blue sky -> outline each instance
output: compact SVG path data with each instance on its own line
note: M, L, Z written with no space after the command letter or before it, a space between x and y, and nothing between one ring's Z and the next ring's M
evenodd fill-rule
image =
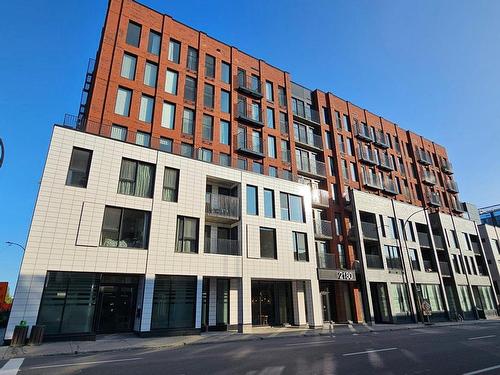
M245 1L143 0L145 4L291 73L294 81L309 87L331 92L445 146L453 162L462 200L474 202L480 206L500 203L500 164L498 154L500 139L500 21L500 0L433 0L409 1L369 0L347 1L263 0ZM25 243L53 124L62 121L64 114L77 112L87 59L95 55L108 1L101 0L32 1L1 1L0 13L6 15L0 24L2 51L0 62L0 134L6 145L6 159L0 173L0 279L15 283L22 254L19 248L5 246L5 241Z

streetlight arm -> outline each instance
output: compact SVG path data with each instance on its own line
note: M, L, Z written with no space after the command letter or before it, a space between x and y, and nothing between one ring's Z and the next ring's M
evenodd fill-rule
M19 244L19 243L8 241L6 241L6 244L10 246L14 245L20 247L23 251L23 252L25 251L25 247Z

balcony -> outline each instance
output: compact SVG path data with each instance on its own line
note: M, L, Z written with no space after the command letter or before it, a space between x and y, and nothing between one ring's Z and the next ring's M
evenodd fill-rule
M440 260L439 265L441 272L442 276L450 277L451 275L451 271L449 263L445 261L441 261Z
M366 239L378 241L378 235L377 226L375 223L365 222L361 221L361 227L362 231L363 239Z
M374 143L378 146L384 148L389 148L390 145L389 142L387 135L382 131L378 130L376 130L375 134L375 138Z
M365 170L362 174L362 176L363 184L367 187L379 190L383 188L382 183L382 182L379 175L369 172L365 172Z
M430 239L428 234L423 232L417 232L418 240L421 247L430 248L431 248L431 244Z
M446 187L449 192L454 193L458 193L459 191L457 182L453 180L449 180L447 181L446 182Z
M247 133L242 131L237 134L236 141L236 150L240 152L254 157L261 158L265 157L262 140L260 139L253 139L247 136Z
M294 136L295 142L299 145L304 147L305 148L316 150L323 150L322 138L320 135L308 133L302 135L298 132L294 132Z
M386 193L394 195L398 195L399 194L399 190L397 185L395 181L391 179L386 177L384 180L383 185L383 189Z
M315 126L321 125L320 120L319 112L316 110L312 108L307 108L299 109L293 108L293 115L294 119L302 122L305 123Z
M424 184L431 185L435 185L436 183L436 177L434 173L428 170L422 168L421 170L422 176L422 181Z
M441 159L441 170L445 173L449 175L453 174L453 168L451 162L445 159Z
M432 164L432 160L431 155L429 152L419 148L419 149L416 150L417 161L425 165L430 165Z
M205 206L205 215L215 221L219 222L232 223L240 220L240 201L238 197L236 197L225 195L221 195L213 193L206 193Z
M241 255L240 248L239 240L227 239L218 238L214 240L210 238L205 238L205 247L204 249L205 253L224 255L237 255L237 256Z
M441 235L433 235L434 242L436 250L437 249L444 250L445 248L443 238Z
M423 260L423 265L425 273L426 272L436 272L436 270L434 266L432 261L430 260Z
M332 225L331 221L323 220L314 220L314 226L315 238L318 239L333 239L333 236Z
M235 77L236 79L237 85L236 89L240 92L251 96L258 99L263 98L261 81L256 77L251 76L249 78L245 75L240 74Z
M471 244L473 252L478 255L481 255L481 252L479 243L476 241L471 241Z
M377 157L376 156L375 151L367 147L358 147L358 152L361 160L367 163L368 164L374 165L378 165Z
M375 140L375 137L373 133L371 128L368 125L360 123L356 123L358 124L355 124L355 135L359 138L368 142L371 142Z
M312 189L311 192L312 203L313 207L321 207L328 208L329 206L329 195L328 191L320 189Z
M458 214L465 212L464 204L456 199L452 199L451 202L452 210L456 213L460 213Z
M263 114L259 104L253 103L248 103L245 101L239 101L236 105L236 114L237 120L253 125L260 127L264 127L263 118Z
M394 162L392 158L388 153L385 152L380 154L379 162L379 166L382 170L383 169L390 171L395 171Z
M318 259L317 258L318 264L318 268L325 269L338 269L336 258L334 254L328 253L322 251L317 253Z
M377 255L370 254L366 254L366 263L367 268L382 269L384 268L381 256Z
M326 168L325 163L306 157L302 157L296 160L297 166L298 171L304 174L308 175L312 177L326 177Z
M441 207L441 201L439 193L435 192L428 192L428 196L427 194L428 200L430 205L434 207Z

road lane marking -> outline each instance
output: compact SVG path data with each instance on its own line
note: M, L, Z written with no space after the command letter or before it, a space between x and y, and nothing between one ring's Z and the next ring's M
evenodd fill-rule
M489 368L480 369L475 371L465 373L462 375L473 375L482 373L491 371L493 370L500 369L500 365L496 365L498 366L487 367Z
M348 353L342 354L342 356L351 356L365 354L371 353L389 351L396 350L399 348L395 348L395 347L393 348L378 349L372 350L365 350L367 351Z
M495 335L487 335L485 336L481 336L468 338L468 340L475 340L487 338L492 338L497 336Z
M332 341L328 340L325 340L321 341L309 342L305 342L295 343L285 344L285 346L293 346L310 345L315 345L332 343ZM334 338L336 336L330 336Z
M15 375L18 373L19 369L22 364L24 360L24 358L14 358L16 359L11 359L6 362L4 366L0 369L0 375Z
M142 358L125 358L127 359L105 360L101 361L83 362L70 363L53 365L30 367L24 370L46 369L49 368L65 367L74 366L80 366L98 364L112 363L117 362L130 361L134 361L144 359Z

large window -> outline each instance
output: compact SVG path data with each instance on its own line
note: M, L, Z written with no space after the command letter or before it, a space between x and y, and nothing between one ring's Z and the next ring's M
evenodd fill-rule
M129 21L126 37L126 43L130 45L135 47L139 47L140 43L141 33L141 25L134 22L133 21Z
M247 192L246 196L247 202L247 214L250 215L258 215L258 190L257 186L247 185Z
M260 227L260 254L261 258L266 258L277 259L276 233L276 231L274 228L270 228Z
M278 86L278 93L279 105L283 107L287 107L286 92L284 87Z
M229 145L230 125L230 124L228 121L220 120L220 143L225 145Z
M264 213L265 217L270 218L274 218L275 216L275 210L274 195L274 191L269 189L264 189Z
M128 117L130 113L130 105L132 94L132 90L127 89L122 87L119 87L117 91L117 96L115 106L115 112L116 114Z
M192 47L188 47L188 51L186 65L187 69L191 70L196 72L198 69L198 50Z
M184 92L184 99L188 101L194 102L196 99L196 79L192 78L193 77L186 76Z
M180 42L179 42L172 39L169 41L168 60L178 64L180 60Z
M194 131L195 117L195 112L191 109L185 108L183 113L182 132L184 134L193 135Z
M306 233L298 232L293 231L295 232L292 232L293 238L294 253L294 257L296 261L309 261L308 249L307 242L307 237Z
M162 200L170 202L177 202L178 198L178 190L179 174L179 170L177 169L166 167L165 169L163 183Z
M139 120L147 123L151 123L152 119L153 113L154 98L146 95L142 95L140 105Z
M268 81L266 81L266 100L271 101L271 102L274 101L273 86L272 82Z
M158 33L152 30L150 30L148 42L148 52L154 55L159 55L161 44L161 35Z
M175 104L167 102L163 102L162 113L161 126L165 128L172 129L174 128L175 118Z
M110 135L112 139L114 139L122 141L126 141L127 137L127 128L125 127L114 124L113 124L111 129L111 133Z
M215 57L207 54L206 56L205 54L205 77L213 79L214 77L215 79Z
M151 324L151 330L157 329L194 328L195 324L197 281L196 277L192 276L172 276L156 275L154 285Z
M155 166L151 164L123 158L121 166L118 188L118 193L121 194L131 195L141 197L152 198L153 194L154 182Z
M210 84L205 84L204 87L204 106L207 108L213 109L214 107L214 86Z
M149 230L150 224L150 213L145 211L105 206L104 217L101 235L101 246L108 247L134 248L143 249L147 249L148 245Z
M88 179L92 156L92 151L74 147L72 151L69 168L66 181L66 185L71 186L85 188L87 187Z
M202 135L202 139L205 140L212 141L213 139L213 117L208 115L203 115L203 122Z
M156 83L158 66L155 64L151 62L146 62L145 67L144 80L144 84L151 87L156 87Z
M221 112L228 113L230 113L230 94L228 91L222 90L221 91L221 103L220 101L221 108Z
M275 128L274 114L274 110L271 108L267 108L266 111L267 127L273 129Z
M401 283L392 283L390 287L392 299L391 297L392 302L391 307L392 305L392 313L400 315L409 315L410 313L409 307L408 298L405 285Z
M125 53L123 57L121 71L121 77L128 78L126 79L134 80L135 78L136 64L137 60L136 56L135 56Z
M304 214L302 197L296 195L280 192L281 217L282 220L287 220L299 222L304 222Z
M231 68L230 64L226 63L227 62L222 62L221 65L221 81L225 83L229 84L231 80L230 78L231 72Z
M431 310L434 312L445 311L442 303L441 296L439 289L439 285L433 284L421 284L416 288L420 288L421 298L428 300L431 306Z
M198 232L199 220L198 218L194 218L182 216L178 216L177 221L177 239L176 252L189 253L198 253Z
M399 270L402 269L402 265L401 261L399 248L396 246L391 246L385 245L383 249L383 253L386 260L388 270L389 269Z
M171 70L167 70L166 74L165 87L165 91L170 94L177 95L178 75L179 74L175 71Z
M268 156L272 158L276 158L277 157L276 150L276 139L274 136L270 136L270 134L267 139L268 141Z

